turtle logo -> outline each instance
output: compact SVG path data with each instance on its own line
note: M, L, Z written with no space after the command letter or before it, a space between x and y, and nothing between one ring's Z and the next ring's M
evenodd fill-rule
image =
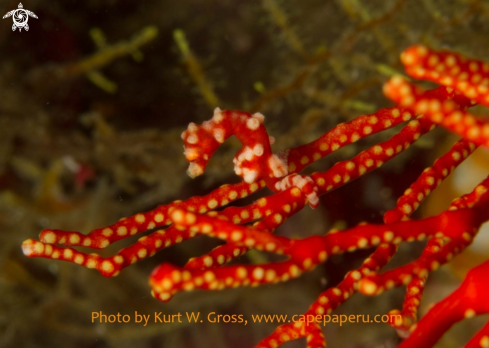
M18 28L20 33L23 27L27 32L29 30L28 21L28 17L30 16L37 19L38 17L33 12L23 9L23 7L22 3L19 3L18 8L19 9L13 10L4 15L3 18L4 19L11 16L13 17L13 22L12 30L15 31L17 27Z

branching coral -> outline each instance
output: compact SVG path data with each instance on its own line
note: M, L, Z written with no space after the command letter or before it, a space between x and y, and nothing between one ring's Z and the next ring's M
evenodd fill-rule
M160 206L152 211L125 218L110 226L92 231L87 236L75 231L43 230L38 241L29 239L21 246L27 256L66 260L99 270L104 276L115 276L124 268L167 247L198 235L208 235L226 242L203 256L192 259L182 268L167 263L155 269L150 278L153 297L166 302L178 292L198 289L219 290L230 287L253 286L287 281L311 270L330 256L375 247L374 251L358 269L348 272L341 283L324 291L310 307L306 315L321 316L330 313L357 292L373 296L397 286L407 285L403 309L390 311L390 323L405 340L401 347L431 347L452 324L465 318L489 312L488 302L484 295L489 267L487 262L470 271L461 287L434 307L417 323L417 312L428 275L460 253L472 242L481 224L489 219L489 178L477 185L472 192L453 201L447 210L436 216L419 220L409 220L410 216L424 199L479 145L489 146L489 122L465 111L477 103L488 106L489 67L482 62L468 59L451 52L436 52L419 45L405 50L401 58L410 76L430 79L444 86L424 92L400 77L394 77L385 84L384 91L397 105L337 126L313 142L274 155L271 150L272 139L265 129L263 115L216 109L213 118L200 125L191 123L182 136L185 146L185 155L190 164L188 174L192 177L201 175L214 152L228 137L235 135L244 145L234 158L235 172L244 179L242 183L222 186L207 195ZM302 239L292 239L273 235L275 230L307 204L316 208L320 196L379 167L408 148L424 134L434 129L438 124L462 136L461 140L423 172L399 199L395 207L384 215L384 224L362 224L343 231L331 231L323 236L314 236ZM301 175L300 171L308 165L345 146L368 136L403 123L408 122L397 134L346 161L339 162L325 172ZM326 343L318 322L308 323L297 321L277 328L271 335L260 342L257 347L276 347L291 340L307 337L307 347L325 347ZM394 255L401 242L428 240L419 259L384 273L379 273ZM156 231L109 258L81 252L71 247L83 246L99 249L124 238L152 229ZM223 265L253 249L287 256L284 261L255 265ZM230 207L216 210L265 187L276 193L244 207ZM470 347L489 347L488 325L468 343Z

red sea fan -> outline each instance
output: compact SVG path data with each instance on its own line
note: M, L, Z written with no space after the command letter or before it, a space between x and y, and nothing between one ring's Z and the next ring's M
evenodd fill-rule
M235 135L244 145L234 158L235 172L245 180L241 183L223 186L204 196L160 206L152 211L125 218L110 226L95 230L88 234L55 230L43 230L38 241L28 239L22 247L26 256L59 259L96 269L106 276L115 276L124 268L169 246L203 233L226 242L203 256L192 259L182 268L163 263L150 276L153 297L166 302L178 292L197 289L218 290L231 287L254 286L287 281L309 271L332 255L368 248L377 248L358 269L348 272L341 283L323 292L299 320L279 326L271 335L260 342L256 347L277 347L288 341L306 337L308 347L325 347L326 342L320 327L324 318L356 292L373 296L397 286L406 286L406 295L402 310L389 311L389 322L404 339L401 347L431 347L455 322L489 312L489 302L484 294L488 287L489 261L472 269L461 286L448 297L437 304L417 323L417 312L428 275L460 253L472 242L481 224L489 219L489 178L477 185L472 192L454 200L448 209L436 216L420 220L409 220L410 216L424 199L465 159L480 145L489 147L489 123L484 119L471 115L466 109L477 104L489 106L489 65L448 51L434 51L422 46L413 46L400 56L409 75L415 78L428 79L443 86L425 92L402 77L394 77L385 84L384 91L397 105L337 126L311 143L287 150L280 155L272 153L263 115L216 109L213 118L201 125L191 124L182 135L185 145L185 155L190 164L188 174L193 177L202 174L213 153L228 137ZM313 208L318 205L318 197L377 168L408 148L422 135L434 129L438 124L462 137L450 150L424 171L399 199L396 206L384 215L384 224L362 224L340 232L331 230L327 235L296 239L275 236L273 232L289 218L308 204ZM325 172L302 175L298 173L308 165L349 144L404 122L408 122L397 134L346 161L339 162ZM401 243L426 239L427 244L419 258L408 264L383 273L379 273L394 255ZM155 228L157 230L111 257L104 258L95 254L86 254L69 247L82 246L99 249L124 238ZM260 250L287 256L285 261L256 265L225 265L251 249ZM216 210L265 187L275 193L244 207L230 207ZM467 347L489 347L489 323L468 343Z

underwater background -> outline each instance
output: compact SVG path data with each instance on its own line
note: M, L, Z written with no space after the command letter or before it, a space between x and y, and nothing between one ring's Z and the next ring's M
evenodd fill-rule
M86 232L174 200L204 194L222 184L240 181L233 172L232 157L240 145L235 139L227 141L215 155L203 176L192 180L185 174L187 166L180 135L190 122L201 123L211 117L214 107L264 113L268 133L275 137L274 152L312 141L335 125L392 105L382 94L382 84L393 74L404 72L398 56L408 46L419 43L438 49L449 49L474 58L489 61L489 1L477 0L307 0L183 0L29 1L23 2L24 9L34 12L38 18L28 17L29 30L12 30L12 17L0 20L0 347L237 347L252 347L271 333L278 324L154 323L91 323L92 311L112 314L200 312L203 317L212 311L221 314L303 314L321 291L340 282L347 271L358 266L370 250L337 256L298 279L274 285L218 291L181 293L166 304L151 298L148 277L156 265L167 261L182 266L189 258L207 253L220 242L203 236L172 246L108 279L97 272L60 261L26 258L19 247L26 238L37 238L43 227ZM456 137L441 129L425 136L407 151L376 171L322 197L317 210L307 208L276 231L289 237L304 237L354 225L362 221L377 222L418 175L452 144ZM469 268L489 258L487 229L471 249L430 276L421 307L421 314L456 288ZM489 154L481 148L437 189L414 217L434 215L447 207L451 199L469 191L488 172ZM385 324L332 324L324 328L329 345L339 347L395 347L400 341L394 329ZM402 287L372 298L357 294L334 313L383 315L403 303ZM322 171L399 131L395 128L348 146L313 165L306 172ZM482 316L457 325L438 343L437 347L461 347L488 316ZM406 263L421 253L423 242L403 246L392 265ZM236 260L240 263L260 263L271 256L253 251ZM100 252L107 257L138 239L133 237ZM19 7L16 1L0 0L1 15ZM305 339L284 344L286 348L305 347ZM261 197L255 194L241 205Z

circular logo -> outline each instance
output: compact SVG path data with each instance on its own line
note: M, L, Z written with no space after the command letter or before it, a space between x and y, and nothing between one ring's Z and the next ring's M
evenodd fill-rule
M22 27L26 25L28 21L28 15L25 9L16 9L13 15L13 20L16 26L18 27Z

